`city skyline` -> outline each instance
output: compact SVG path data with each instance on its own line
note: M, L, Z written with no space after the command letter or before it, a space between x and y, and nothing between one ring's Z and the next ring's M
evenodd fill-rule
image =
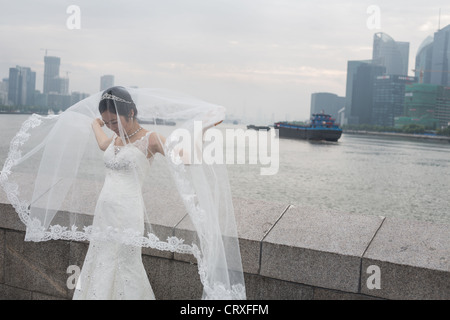
M383 32L398 42L410 42L408 75L412 75L417 51L424 40L438 30L439 8L441 12L440 24L442 28L450 23L450 6L444 1L436 1L430 4L414 1L391 3L387 1L345 1L338 4L330 1L316 1L312 3L302 3L298 1L239 1L215 2L195 1L185 2L172 0L165 2L148 1L126 6L121 1L111 1L107 6L83 1L77 3L81 13L79 30L71 30L66 26L69 3L52 1L36 3L25 1L29 5L8 4L2 14L0 40L7 49L0 58L0 78L7 78L9 68L18 65L28 67L37 73L36 88L40 91L43 85L44 55L61 57L61 73L70 72L70 90L93 93L99 90L99 79L102 75L115 74L115 85L147 87L164 87L194 95L205 100L224 105L229 113L244 117L261 113L268 119L283 120L287 118L299 120L308 118L312 93L329 92L344 97L346 92L347 61L372 59L373 34ZM373 18L378 12L372 9L379 9L379 21Z

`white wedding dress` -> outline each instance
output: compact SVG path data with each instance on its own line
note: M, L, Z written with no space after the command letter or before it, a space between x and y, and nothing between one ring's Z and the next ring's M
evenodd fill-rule
M150 131L145 136L133 143L120 147L114 145L115 137L104 153L104 160L107 172L103 188L97 203L94 217L92 238L73 297L74 300L144 300L155 299L154 294L142 262L141 247L121 243L95 237L95 230L129 231L143 235L144 231L144 205L142 195L142 180L148 172L150 165L147 155L148 140Z

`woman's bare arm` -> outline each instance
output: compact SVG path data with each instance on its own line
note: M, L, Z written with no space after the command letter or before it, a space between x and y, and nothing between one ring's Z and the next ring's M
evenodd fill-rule
M152 156L158 153L165 155L164 150L164 145L166 140L165 137L155 132L150 133L149 142L148 152L149 150L149 156ZM189 150L185 150L181 149L179 151L179 155L183 160L186 165L190 164L190 155ZM204 134L206 130L214 126L216 126L223 122L221 121L215 124L203 129L203 134Z
M109 138L104 132L102 128L104 124L103 120L96 118L92 123L92 127L98 144L100 149L104 152L108 147L112 140L112 138Z
M157 153L161 153L159 154L165 155L164 151L165 137L155 132L152 132L149 137L149 144L148 151L149 151L151 155L155 155Z

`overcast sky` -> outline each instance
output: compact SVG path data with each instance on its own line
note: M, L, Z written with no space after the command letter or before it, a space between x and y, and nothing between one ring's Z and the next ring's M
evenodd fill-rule
M345 97L345 90L347 61L371 59L374 32L384 32L396 40L410 43L410 70L414 68L415 55L422 41L437 30L439 11L441 7L441 28L450 24L450 4L448 0L344 1L318 0L149 0L108 1L43 0L0 0L0 78L8 78L9 68L18 65L32 68L37 74L37 89L42 92L45 48L49 55L61 57L61 76L70 76L70 91L94 93L100 90L100 76L113 73L116 85L147 87L161 87L183 92L227 107L228 113L240 118L263 115L252 122L269 122L275 120L303 120L309 117L311 94L317 92L331 92ZM71 4L80 8L80 29L68 29L67 21L75 22L73 13L66 13ZM379 26L375 19L377 12L368 10L374 6L379 9Z

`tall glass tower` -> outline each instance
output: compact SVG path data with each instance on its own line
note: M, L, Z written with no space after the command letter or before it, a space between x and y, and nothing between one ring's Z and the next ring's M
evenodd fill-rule
M44 70L44 77L43 94L47 94L51 92L59 92L59 85L57 80L59 77L60 62L60 58L58 57L46 56L44 58L45 65Z
M372 60L374 64L380 65L386 67L386 74L391 75L408 75L409 49L409 42L400 42L396 41L391 37L384 33L374 33L373 49Z
M18 106L31 105L34 103L35 85L36 81L36 72L33 72L30 68L26 67L17 66L14 68L9 68L9 78L8 99L14 106Z
M361 64L357 69L353 77L353 85L351 101L351 112L350 116L354 122L348 124L372 124L372 117L374 85L377 76L385 74L386 67L374 64Z
M450 86L450 72L449 68L450 54L450 25L447 25L445 28L438 31L434 35L433 48L430 75L430 83L440 85L446 87Z
M405 92L405 87L417 82L417 78L413 77L393 75L383 75L381 76L377 76L374 83L373 94L372 124L387 127L394 127L394 121L395 117L399 117L404 114Z
M447 25L446 27L434 33L434 37L430 36L425 39L420 46L416 56L415 74L419 79L419 83L439 85L446 87L450 87L450 71L449 67L450 57L450 25Z
M415 68L415 76L419 79L419 83L425 83L430 84L430 78L431 72L423 72L426 71L431 70L432 55L433 43L433 37L429 36L421 43L416 55Z
M100 84L100 90L102 91L114 86L114 76L112 75L104 75L101 77Z
M358 124L358 118L353 116L352 107L353 90L354 84L354 78L359 66L363 64L370 64L373 62L370 60L363 60L359 61L348 61L347 66L346 94L345 99L344 124Z

